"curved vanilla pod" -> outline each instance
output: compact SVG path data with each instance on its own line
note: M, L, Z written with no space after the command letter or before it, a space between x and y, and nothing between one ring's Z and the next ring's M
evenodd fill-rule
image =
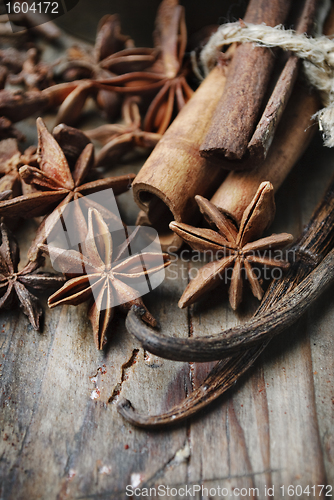
M145 326L140 318L144 312L139 308L132 308L126 320L126 326L129 332L140 341L144 349L158 356L177 361L193 361L202 362L218 360L254 346L259 342L272 337L280 333L297 321L313 301L319 297L324 290L334 279L334 251L332 251L317 268L294 289L281 299L278 304L272 307L263 314L252 318L246 324L231 328L220 333L202 337L182 338L168 337Z
M273 281L254 316L260 315L279 302L284 295L296 288L323 259L334 246L334 183L333 180L323 199L317 208L299 240L294 246L296 258L289 270L280 280ZM118 412L132 424L142 427L157 427L176 423L193 415L217 398L232 386L235 381L252 365L268 344L271 336L267 340L250 349L234 355L229 358L219 361L200 386L186 399L180 404L163 414L152 416L146 416L136 412L131 403L123 398L118 405Z

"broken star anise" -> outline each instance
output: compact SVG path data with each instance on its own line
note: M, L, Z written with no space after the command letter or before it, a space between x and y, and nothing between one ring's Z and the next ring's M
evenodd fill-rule
M0 216L29 218L49 214L43 221L39 228L28 253L28 258L35 261L39 253L38 244L45 242L52 232L60 217L65 215L65 210L70 202L82 199L87 195L112 188L115 195L121 194L129 188L134 177L132 174L116 177L109 177L86 183L83 182L94 162L94 150L91 142L86 146L79 157L72 173L70 169L64 153L55 139L48 131L42 119L38 117L37 121L38 139L38 156L39 168L26 165L20 168L19 172L24 181L34 187L34 192L8 200L0 202ZM86 227L85 220L79 209L74 213L77 220L77 225L81 230L83 235L86 236Z
M101 215L97 210L90 208L88 215L88 231L86 239L82 244L82 253L72 250L68 250L46 245L40 245L41 249L50 256L65 275L73 277L61 289L49 297L48 303L50 308L63 304L78 305L90 299L92 303L88 315L92 325L96 347L102 349L109 326L114 314L114 307L118 305L128 310L134 305L145 307L136 289L127 283L129 281L135 284L138 279L147 277L161 270L170 264L168 254L142 252L124 259L124 255L129 247L133 233L117 250L113 246L113 240L106 224ZM151 325L156 326L156 321L146 308L146 312L143 319Z
M29 261L23 269L18 272L19 256L19 249L16 240L10 231L2 221L0 224L1 241L0 250L0 308L12 309L16 307L18 302L24 314L28 317L31 324L35 330L39 330L39 321L43 311L36 296L30 291L46 290L50 288L56 288L63 284L65 280L64 276L50 273L38 273L34 272L45 262L43 256L34 262Z
M243 286L242 269L244 269L254 296L261 300L263 293L258 277L254 271L252 264L286 269L290 263L272 256L270 251L281 249L293 240L292 235L286 233L276 234L267 237L259 238L274 218L275 209L273 186L268 182L263 182L251 202L245 210L238 230L229 218L214 205L201 196L196 196L196 200L206 219L218 232L204 228L196 228L183 223L172 222L169 227L194 249L203 252L210 251L216 259L201 268L196 278L190 281L179 302L179 307L183 308L195 302L206 292L217 286L223 273L229 268L233 267L229 293L229 298L231 306L235 311L242 300L242 290Z
M11 189L13 198L22 194L23 182L19 174L19 170L24 164L37 165L37 161L36 148L32 146L27 149L23 154L19 151L16 139L7 139L0 141L0 175L2 176L0 180L0 192Z

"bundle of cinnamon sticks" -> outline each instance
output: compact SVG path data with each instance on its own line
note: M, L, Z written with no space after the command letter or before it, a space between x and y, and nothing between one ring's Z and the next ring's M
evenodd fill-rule
M200 216L194 199L195 195L212 197L212 202L238 225L245 209L251 201L262 181L270 181L276 192L293 166L305 150L317 128L312 116L318 111L320 104L317 94L303 79L300 69L300 62L296 56L249 43L231 47L221 55L217 64L170 126L140 171L133 184L134 198L142 211L137 222L152 225L159 231L164 249L175 250L181 246L182 240L169 230L169 222L194 223ZM322 31L322 26L316 22L321 2L317 0L303 0L296 2L281 0L250 0L244 18L245 22L273 26L283 24L294 27L297 33L306 33L313 35ZM333 16L329 16L323 32L328 35L334 31Z

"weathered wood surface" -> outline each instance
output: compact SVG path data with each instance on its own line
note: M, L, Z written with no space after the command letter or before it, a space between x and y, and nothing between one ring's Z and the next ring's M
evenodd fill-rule
M247 488L247 494L238 498L272 499L264 490L275 485L275 499L286 498L288 485L332 485L334 481L334 437L333 344L334 312L331 288L294 327L272 342L253 368L227 393L197 417L180 426L157 432L134 429L115 410L119 394L130 399L138 410L154 414L165 410L180 401L203 380L211 365L171 362L145 353L125 330L123 317L116 318L106 352L97 352L85 306L67 306L46 312L43 334L35 332L21 312L0 312L1 375L1 475L0 498L4 500L43 499L126 499L126 485L141 487L199 485L216 490L216 495L195 493L195 499L220 499L218 487L228 489L228 499L239 488ZM177 309L177 302L192 271L198 264L177 259L168 270L165 282L144 300L161 323L163 331L176 336L202 335L221 330L247 318L257 305L248 294L248 309L237 316L229 309L226 290L219 289L188 311ZM297 236L324 192L333 171L334 153L322 147L318 137L277 194L277 216L273 231L288 231ZM137 211L128 193L119 197L121 211L127 223L134 223ZM32 222L28 228L19 230L23 265L33 227ZM124 165L114 172L134 171L140 164ZM285 497L281 488L285 485Z

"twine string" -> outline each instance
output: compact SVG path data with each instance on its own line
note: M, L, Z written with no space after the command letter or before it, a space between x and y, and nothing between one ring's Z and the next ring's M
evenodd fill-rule
M270 48L279 47L294 54L303 61L304 72L310 84L319 90L321 100L324 108L318 111L312 118L317 119L323 135L324 145L328 147L334 147L334 41L326 36L320 36L315 38L302 34L298 34L293 30L284 29L282 25L271 27L264 24L257 25L243 22L223 24L211 37L200 54L200 61L206 76L216 63L222 48L233 43L242 43L251 42L258 46ZM198 75L198 66L195 71Z

